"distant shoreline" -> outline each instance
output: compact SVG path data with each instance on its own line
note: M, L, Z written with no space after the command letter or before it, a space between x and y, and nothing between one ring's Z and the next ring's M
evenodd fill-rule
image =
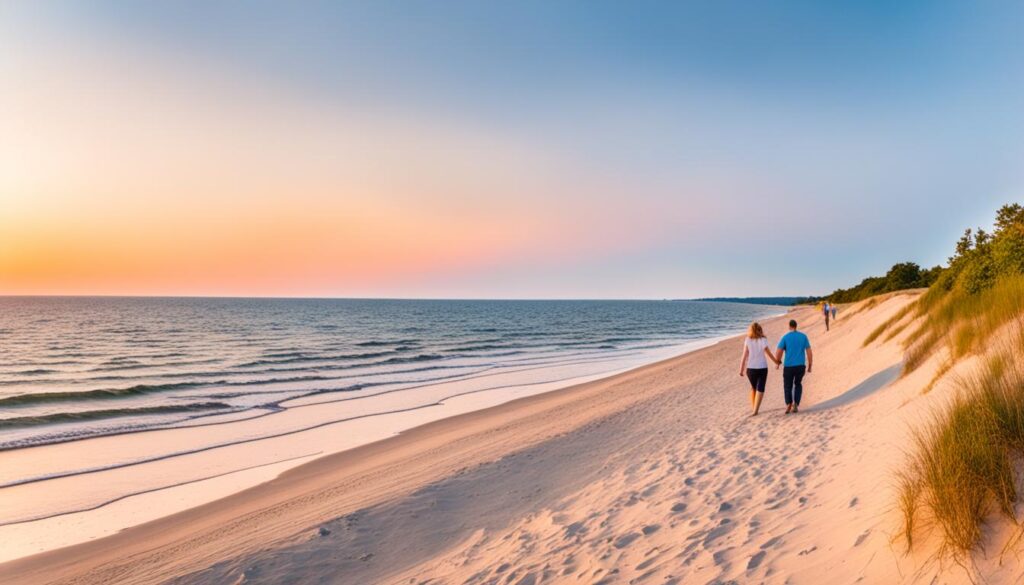
M704 302L723 302L753 304L779 306L794 306L808 300L808 297L712 297L710 298L682 299L675 299L679 301Z

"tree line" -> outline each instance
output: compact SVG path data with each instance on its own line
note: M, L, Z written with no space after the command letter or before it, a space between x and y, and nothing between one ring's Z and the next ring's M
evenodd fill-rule
M940 295L944 293L954 291L972 294L991 288L999 279L1005 276L1024 274L1024 207L1015 203L1005 205L998 210L994 227L991 233L981 228L967 229L956 245L954 255L949 258L948 267L936 266L926 269L913 262L901 262L892 266L885 275L867 277L855 286L838 289L820 299L810 298L804 300L811 302L822 300L838 303L854 302L879 294L917 288L932 288L930 295Z

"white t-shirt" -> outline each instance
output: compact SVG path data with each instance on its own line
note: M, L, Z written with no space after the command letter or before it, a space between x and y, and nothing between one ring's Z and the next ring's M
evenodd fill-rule
M749 353L747 364L747 368L752 369L763 369L768 368L767 358L764 352L769 346L767 338L755 338L745 337L745 346Z

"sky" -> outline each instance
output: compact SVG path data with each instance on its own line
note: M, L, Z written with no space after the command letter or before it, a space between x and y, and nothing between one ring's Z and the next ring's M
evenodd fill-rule
M0 2L0 294L64 294L470 298L670 298L822 294L907 260L929 266L944 262L964 227L990 224L1000 204L1024 199L1024 4L1017 2L518 2L65 2Z

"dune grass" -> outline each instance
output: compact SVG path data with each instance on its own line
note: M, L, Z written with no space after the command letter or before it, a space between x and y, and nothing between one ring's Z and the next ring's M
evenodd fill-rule
M885 337L884 341L886 342L890 341L905 331L912 323L912 321L908 320L893 328L889 332Z
M903 373L908 375L941 351L944 360L925 392L967 355L983 357L973 375L956 380L959 387L955 397L914 432L907 466L896 474L897 504L902 516L903 534L909 550L922 526L934 526L941 532L941 552L961 561L982 542L984 522L995 513L1018 525L1014 507L1018 500L1016 467L1024 458L1024 367L1017 356L1024 354L1024 275L1001 277L992 287L978 291L948 290L935 286L874 329L862 343L866 346L885 336L886 342L909 330L903 341L904 352ZM861 309L868 310L883 299L863 302Z
M904 362L904 373L910 373L922 364L940 347L947 347L954 362L964 356L979 353L985 350L990 339L1003 326L1015 321L1024 325L1024 275L1002 279L991 288L974 294L930 290L917 301L916 306L919 314L924 317L905 339L906 354Z
M891 320L886 320L873 330L869 334L862 343L862 347L865 347L872 343L880 337L891 325Z
M913 372L940 350L948 349L948 363L940 369L939 378L963 357L985 352L993 335L1000 329L1012 321L1024 328L1024 276L1002 278L992 288L976 293L952 292L937 288L930 289L913 302L909 303L870 332L861 345L866 347L885 335L884 341L890 341L910 329L902 343L904 347L903 376ZM876 306L888 294L866 300L861 309ZM933 380L930 389L937 380Z
M870 309L877 305L885 294L881 294L853 303L844 314L845 318L853 317L854 316Z
M914 536L922 518L930 520L941 530L943 552L961 559L980 544L984 522L994 512L1017 524L1014 507L1018 498L1014 462L1024 456L1024 369L1012 358L1024 350L1024 335L1018 335L1010 342L1005 343L980 366L974 375L960 380L961 393L914 434L914 451L906 468L898 474L898 503L903 519L903 532L908 548L913 545Z
M877 340L882 334L901 321L913 312L918 309L918 304L916 301L907 304L891 317L883 322L870 333L867 338L863 341L862 346L865 347ZM895 329L896 333L889 335L886 340L890 339L906 328L910 324L908 322Z

